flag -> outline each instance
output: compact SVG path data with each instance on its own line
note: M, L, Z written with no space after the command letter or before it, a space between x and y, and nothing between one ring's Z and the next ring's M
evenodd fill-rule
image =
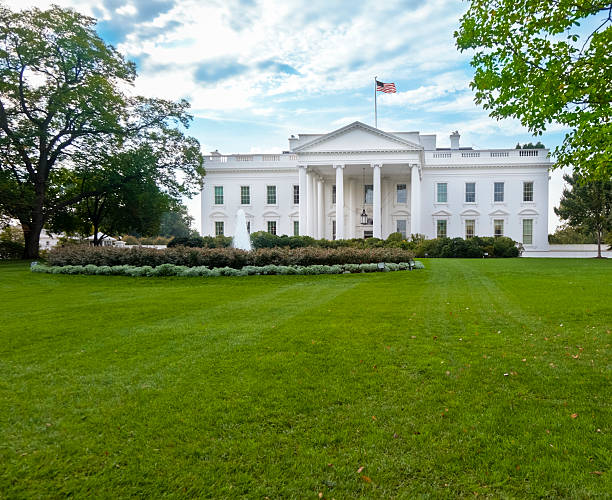
M396 90L395 83L384 83L377 80L376 81L376 90L381 92L388 93L396 93Z

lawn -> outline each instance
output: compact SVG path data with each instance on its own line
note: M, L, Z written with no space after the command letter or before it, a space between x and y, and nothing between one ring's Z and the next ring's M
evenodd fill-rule
M325 276L259 276L232 278L143 278L30 274L26 263L0 264L0 297L3 306L0 340L0 498L121 497L320 498L393 498L478 496L507 497L607 497L612 490L612 261L539 259L461 260L424 260L425 271Z

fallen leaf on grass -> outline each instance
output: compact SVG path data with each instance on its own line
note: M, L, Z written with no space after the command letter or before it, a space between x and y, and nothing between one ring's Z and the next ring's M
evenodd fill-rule
M364 482L371 483L372 479L367 476L363 475L362 477L361 475L361 478Z
M591 474L601 476L603 473L600 471L595 471L591 472Z
M364 470L364 466L361 466L357 471L358 474L362 472Z
M372 420L377 420L376 416L372 416Z
M571 418L575 419L579 416L578 415L577 413L573 413L572 415L571 413Z

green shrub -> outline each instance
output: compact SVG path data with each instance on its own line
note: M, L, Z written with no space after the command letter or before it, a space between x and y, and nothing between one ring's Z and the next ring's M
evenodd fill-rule
M21 259L24 253L25 248L24 244L16 241L6 240L0 240L0 260L9 259Z

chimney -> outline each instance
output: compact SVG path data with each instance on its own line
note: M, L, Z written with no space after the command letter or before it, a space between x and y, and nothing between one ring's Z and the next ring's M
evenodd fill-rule
M221 156L221 155L218 150L218 149L216 150L211 152L210 155L213 156Z
M458 150L459 148L459 143L460 135L458 131L454 131L450 136L451 148L451 150Z
M297 143L299 142L299 138L296 137L292 134L290 138L289 139L289 147L290 151L293 151L294 147L296 147Z

